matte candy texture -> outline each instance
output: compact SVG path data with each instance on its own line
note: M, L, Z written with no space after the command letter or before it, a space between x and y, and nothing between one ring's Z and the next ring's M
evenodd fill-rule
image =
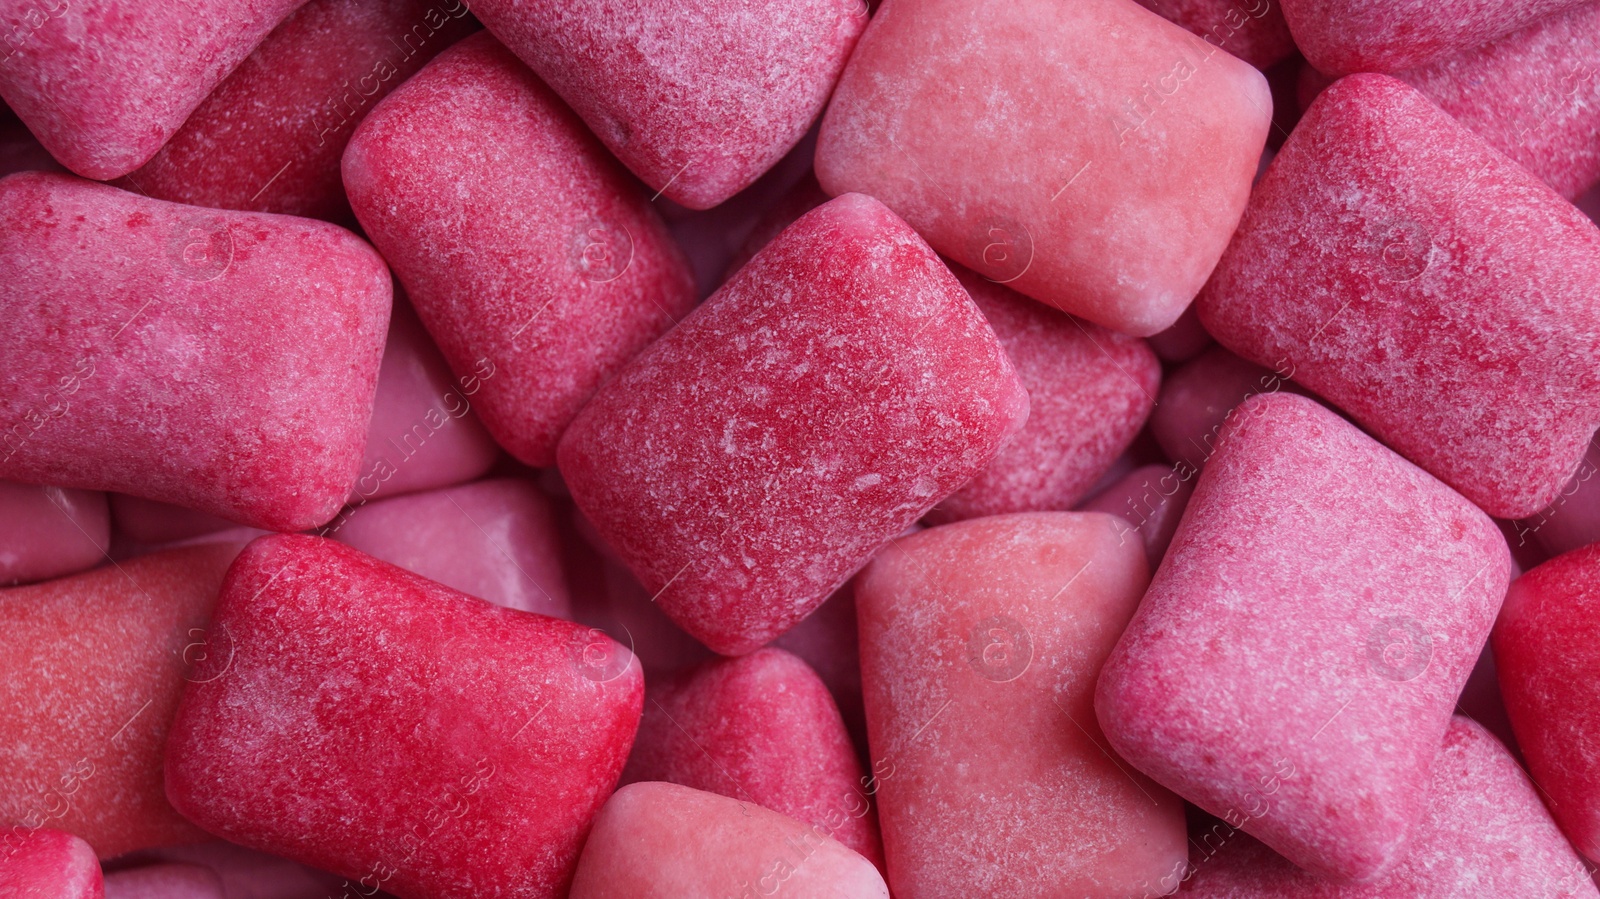
M1136 767L1230 825L1254 835L1301 866L1335 879L1369 880L1399 861L1408 831L1425 809L1431 764L1457 698L1484 644L1509 578L1511 559L1493 521L1452 491L1308 398L1277 394L1253 397L1236 410L1198 484L1166 558L1102 673L1094 706L1111 746Z
M105 899L226 899L221 880L209 869L192 865L165 864L148 866L116 872L105 877Z
M473 13L571 106L615 155L653 190L694 210L714 207L757 179L797 143L824 106L868 18L865 0L721 0L687 5L671 0L639 0L622 5L602 0L472 0Z
M1222 344L1248 360L1275 368L1343 409L1378 438L1498 517L1523 517L1548 504L1573 472L1600 418L1600 231L1583 214L1403 83L1383 76L1360 75L1341 80L1317 99L1260 182L1240 230L1197 304L1204 325Z
M465 0L312 0L289 17L196 110L152 159L125 179L125 184L152 197L203 206L288 214L343 221L351 216L340 175L340 160L349 137L374 105L442 50L474 29Z
M85 3L62 0L9 0L0 6L0 95L58 160L79 175L102 180L119 177L143 164L173 135L198 105L302 0L121 0Z
M1356 72L1398 72L1479 45L1524 27L1544 17L1578 5L1586 0L1460 0L1448 4L1429 0L1282 0L1284 15L1299 49L1316 69L1340 76Z
M0 840L0 894L10 899L104 899L101 868L92 848L78 837L57 830L12 828Z
M1126 522L1126 528L1119 531L1120 539L1127 540L1136 536L1142 544L1151 567L1157 566L1166 553L1194 489L1197 470L1180 466L1148 465L1130 472L1080 507L1081 511L1103 512L1118 516Z
M1266 81L1256 69L1127 0L1026 0L1001 4L972 0L887 0L876 14L841 81L822 125L816 160L817 178L830 194L859 190L885 201L945 256L1035 299L1125 333L1146 337L1171 326L1206 280L1239 220L1269 127L1272 106Z
M186 816L213 834L342 875L365 890L381 888L403 899L505 896L556 897L565 889L589 824L620 775L638 721L643 687L637 665L625 649L579 625L493 606L322 538L276 535L257 539L235 562L222 589L213 628L232 637L228 665L207 663L186 692L172 728L166 772L168 795Z
M1535 789L1509 752L1489 733L1468 718L1457 716L1451 722L1435 764L1426 812L1416 825L1401 860L1387 876L1366 884L1336 884L1299 869L1257 842L1218 825L1214 839L1204 838L1212 855L1194 859L1198 869L1182 895L1188 899L1473 899L1477 897L1512 896L1527 899L1591 899L1600 895L1574 851L1552 821Z
M636 783L619 790L600 813L580 863L570 899L753 899L758 896L782 895L786 899L888 899L889 893L873 864L811 826L748 802L667 783Z
M496 440L522 462L548 467L563 429L602 381L693 306L695 290L684 260L638 189L558 98L489 35L481 33L456 44L383 101L362 124L346 149L343 178L357 216L376 245L390 258L420 317L458 376L482 380L473 406Z
M877 200L847 194L805 215L762 251L709 300L604 386L569 429L559 449L560 469L579 507L672 618L713 650L730 655L746 653L772 640L810 612L892 538L982 469L1026 420L1029 398L997 339L959 283L909 227Z
M178 504L261 528L291 530L316 526L333 517L351 488L362 455L391 302L390 274L373 248L333 225L283 216L204 210L158 201L64 175L23 173L0 181L0 437L0 478L128 493Z
M1203 38L1208 42L1261 69L1268 68L1293 54L1295 46L1280 5L1274 0L1139 0L1141 5Z
M1119 540L1119 522L1104 514L1028 513L972 520L917 533L883 551L857 582L863 677L890 882L897 897L1128 897L1185 864L1186 853L1183 803L1109 753L1094 717L1092 699L1099 668L1138 603L1149 576L1139 542Z
M0 707L7 711L0 719L0 826L55 827L80 835L107 859L136 849L196 840L202 835L169 806L162 788L162 767L168 727L193 664L223 643L206 626L232 549L213 546L157 553L56 581L0 591Z
M110 515L106 495L102 493L5 482L0 482L0 585L11 585L57 577L86 569L104 560L110 541Z

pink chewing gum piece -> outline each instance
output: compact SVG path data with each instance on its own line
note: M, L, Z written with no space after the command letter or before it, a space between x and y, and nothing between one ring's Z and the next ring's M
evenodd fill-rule
M0 894L12 899L104 899L102 872L94 851L85 841L71 834L56 830L11 827L0 840Z
M87 569L105 560L110 543L110 514L105 493L0 481L0 587L58 577Z
M1458 696L1489 633L1512 566L1504 540L1491 520L1461 497L1312 400L1283 393L1253 397L1237 409L1200 478L1166 558L1102 673L1094 706L1110 744L1137 768L1225 822L1259 838L1300 865L1333 879L1364 880L1379 876L1401 856L1408 831L1425 806L1430 765Z
M475 29L465 0L310 0L281 24L185 121L182 128L144 165L124 178L124 185L153 197L201 206L288 214L345 222L351 215L341 180L340 160L349 137L374 105L446 47Z
M384 500L350 510L323 533L372 556L444 585L501 606L561 618L571 618L570 603L562 569L559 541L549 500L531 483L521 478L501 478Z
M1451 720L1435 762L1426 811L1417 823L1401 859L1389 874L1369 884L1337 884L1303 871L1255 841L1220 823L1199 839L1194 874L1182 895L1194 899L1459 899L1463 897L1517 896L1521 899L1592 899L1600 894L1540 800L1536 789L1504 746L1474 721L1459 715Z
M886 543L982 469L1027 419L1028 395L995 335L953 275L905 223L871 197L851 193L802 216L699 308L608 382L576 419L559 446L559 467L578 506L673 619L713 650L728 655L744 654L769 642L808 614Z
M178 707L168 746L167 791L176 808L202 828L230 841L290 858L407 899L453 899L505 895L554 898L564 892L589 823L619 778L638 720L644 687L637 665L625 649L579 625L490 605L323 538L275 535L251 543L228 571L211 628L231 637L231 655L202 663Z
M318 871L289 860L252 850L223 841L213 841L166 848L147 854L160 861L202 866L216 873L223 885L223 895L230 899L354 899L353 886L333 875Z
M995 332L1030 396L1028 422L984 470L928 515L931 524L1022 511L1065 511L1076 505L1129 446L1151 413L1161 380L1160 362L1143 341L1102 328L1041 305L963 268L953 270Z
M1095 721L1091 700L1100 665L1137 605L1149 575L1139 542L1120 539L1115 518L1095 513L1023 513L960 522L911 535L879 555L857 581L863 677L873 755L871 786L876 789L891 886L900 899L1031 896L1126 897L1185 864L1184 808L1177 798L1111 755Z
M0 478L127 493L174 503L264 529L296 530L321 524L338 512L356 476L368 425L392 295L390 276L377 252L353 235L329 224L284 216L200 209L154 200L64 175L23 173L0 182L0 398Z
M1271 102L1266 81L1256 69L1128 0L1026 0L998 5L977 0L887 0L875 15L838 87L822 125L816 159L817 178L831 195L856 190L881 199L909 222L939 253L1037 300L1124 333L1147 337L1172 325L1204 283L1240 219L1270 124Z
M1356 75L1337 82L1317 99L1258 185L1238 233L1197 304L1204 326L1228 349L1293 379L1347 412L1375 436L1497 517L1525 517L1549 503L1573 472L1600 419L1600 230L1575 208L1405 84L1382 75Z
M693 278L663 224L629 178L559 99L488 34L479 33L450 48L383 101L364 121L345 150L344 179L355 214L397 273L424 324L457 375L481 385L473 407L498 442L527 465L550 466L561 432L601 382L693 306Z
M162 789L162 767L168 727L193 664L226 641L206 628L232 550L214 546L162 552L52 582L0 591L0 707L7 711L0 719L0 825L59 827L84 837L106 859L137 849L195 840L202 835L169 806Z
M1127 524L1127 528L1118 532L1127 540L1130 536L1129 531L1138 536L1151 567L1157 566L1166 553L1189 500L1193 492L1197 470L1174 466L1147 465L1134 470L1079 507L1080 511L1105 512L1122 518Z
M1231 412L1249 396L1282 391L1300 392L1287 378L1293 374L1284 366L1275 372L1245 360L1220 347L1214 347L1201 356L1183 365L1166 378L1150 422L1150 431L1166 456L1192 475L1200 470L1215 451L1218 437Z
M305 0L191 0L181 3L138 0L92 3L42 0L36 3L8 1L0 12L0 95L64 166L85 177L104 180L122 176L147 161L179 128L202 101L282 20Z
M826 600L810 615L774 641L772 645L796 655L816 672L835 701L858 755L866 756L867 742L859 658L859 641L853 583L847 583Z
M115 872L105 877L105 899L227 899L220 878L208 868L184 864L158 864Z
M638 0L622 7L604 0L472 0L472 10L486 26L554 89L618 158L653 190L693 210L714 207L756 180L798 142L821 111L868 18L865 0L714 0L689 6L668 0Z
M1162 361L1171 364L1179 364L1193 359L1213 344L1212 339L1200 323L1195 308L1192 303L1172 326L1148 338L1147 343Z
M1140 4L1218 47L1260 69L1265 70L1294 54L1296 49L1281 8L1274 0L1147 0L1137 0Z
M124 537L141 545L156 545L189 539L229 529L235 526L225 519L179 506L119 493L109 494L111 511L116 530Z
M766 648L738 659L718 659L651 689L623 782L665 781L750 802L810 825L882 867L882 849L870 800L864 793L864 772L835 701L817 674L803 660L780 649Z
M602 809L583 852L570 899L754 899L779 894L787 899L888 899L889 893L874 865L815 827L755 804L675 784L650 782L631 784L617 791Z
M1512 533L1507 537L1514 547L1522 547L1532 543L1553 557L1600 540L1600 481L1594 477L1600 472L1600 440L1591 443L1577 469L1551 504L1532 517L1511 523Z

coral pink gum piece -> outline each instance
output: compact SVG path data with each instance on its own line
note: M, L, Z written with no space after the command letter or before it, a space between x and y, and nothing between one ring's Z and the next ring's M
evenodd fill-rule
M798 220L698 309L604 386L569 429L559 450L560 469L580 509L674 620L715 651L735 656L756 649L791 627L846 581L875 551L981 470L1027 419L1028 396L997 338L953 275L904 222L873 198L852 194L833 200Z
M0 318L7 327L0 356L0 478L122 492L174 503L261 528L292 530L323 524L340 508L356 476L366 435L392 297L390 274L373 248L333 225L290 217L200 209L154 200L64 175L23 173L0 180Z
M1314 67L1326 73L1342 75L1360 72L1398 72L1479 45L1524 27L1544 17L1581 4L1588 0L1467 0L1446 4L1423 0L1283 0L1283 12L1297 46Z
M961 522L917 533L882 553L857 581L863 676L876 786L891 884L897 897L1020 896L1126 897L1186 862L1183 803L1109 754L1091 708L1096 674L1148 583L1148 570L1138 541L1120 539L1115 518L1097 513L1024 513Z
M1139 0L1140 4L1220 48L1264 70L1289 57L1296 49L1280 5L1271 0Z
M1024 0L998 5L977 0L887 0L878 11L854 54L823 121L816 159L817 178L830 194L856 190L877 197L901 215L941 253L1030 297L1124 333L1147 337L1172 325L1204 283L1239 221L1268 131L1272 105L1265 77L1252 67L1128 0Z
M752 803L669 783L650 782L627 785L611 797L597 819L574 880L570 899L743 899L775 895L800 899L888 899L889 892L874 865L814 827Z
M1148 465L1130 472L1080 507L1080 511L1103 512L1118 516L1127 523L1127 528L1119 532L1125 540L1136 534L1153 569L1159 563L1168 549L1194 488L1197 471L1179 466Z
M221 880L215 873L204 867L182 864L159 864L115 872L105 877L105 899L226 899Z
M169 738L166 784L172 803L197 825L230 841L286 857L404 897L562 896L592 818L618 780L638 722L644 683L628 651L576 624L490 605L323 538L275 535L251 543L227 572L212 628L232 639L232 655L203 662L183 697Z
M651 689L624 782L665 781L744 800L813 826L882 867L882 851L870 800L863 792L863 771L835 701L817 674L799 658L780 649L766 648L741 658L712 660L687 676Z
M152 0L121 0L112 4L42 0L38 3L8 3L0 16L0 95L58 160L79 175L102 180L119 177L143 164L172 136L207 95L303 0L194 0L178 4Z
M11 827L0 840L0 894L12 899L104 899L102 872L94 851L85 841L71 834L55 830Z
M777 163L798 142L824 106L867 20L866 0L712 0L687 6L671 0L638 0L623 7L601 0L472 0L473 12L572 107L615 155L652 189L692 209L708 209L731 197Z
M0 482L0 585L11 585L62 576L89 568L103 561L110 544L110 516L106 494L102 493L5 482Z
M1374 435L1497 517L1525 517L1549 503L1573 472L1600 419L1600 231L1582 213L1405 84L1382 75L1355 75L1334 84L1315 101L1259 184L1233 243L1197 303L1202 321L1219 342L1250 361L1275 368L1346 411Z
M1334 879L1363 880L1379 875L1400 857L1408 831L1425 807L1430 766L1455 703L1489 633L1511 572L1510 556L1495 523L1463 498L1310 399L1278 393L1246 400L1225 428L1216 453L1203 471L1167 556L1101 675L1095 707L1110 744L1136 767L1223 821L1257 837L1302 866Z
M601 382L693 306L693 278L662 222L624 172L553 93L488 34L478 34L450 48L378 105L352 137L343 162L344 180L357 218L395 268L425 326L457 375L482 384L473 407L498 442L524 463L548 467L562 431Z
M1198 472L1215 451L1217 439L1231 412L1243 401L1253 395L1296 389L1287 379L1291 374L1286 367L1273 371L1244 360L1220 347L1214 348L1184 365L1166 379L1150 422L1150 431L1166 456L1191 472Z

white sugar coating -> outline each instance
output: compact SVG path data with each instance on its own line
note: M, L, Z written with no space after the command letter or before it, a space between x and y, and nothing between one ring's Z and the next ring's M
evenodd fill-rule
M1195 804L1267 843L1302 866L1343 879L1370 878L1396 862L1408 830L1424 809L1432 757L1505 593L1512 563L1503 538L1490 519L1450 489L1311 400L1283 393L1250 398L1233 413L1140 608L1103 671L1095 708L1111 744L1133 764Z
M1431 0L1282 0L1284 13L1299 49L1318 70L1340 75L1356 72L1394 72L1418 66L1452 53L1474 47L1528 25L1552 13L1583 4L1586 0L1460 0L1444 4Z

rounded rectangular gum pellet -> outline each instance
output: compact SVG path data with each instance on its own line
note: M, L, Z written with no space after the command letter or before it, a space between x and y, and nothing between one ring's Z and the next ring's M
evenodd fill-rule
M1528 25L1544 17L1581 4L1587 0L1456 0L1447 4L1433 0L1282 0L1283 12L1298 47L1315 68L1338 76L1358 72L1396 72L1430 62L1434 59L1477 46Z
M1379 876L1402 856L1408 832L1426 805L1431 762L1504 595L1512 564L1505 542L1493 521L1459 495L1310 399L1285 393L1251 397L1233 413L1198 483L1161 567L1101 675L1094 707L1111 746L1136 767L1198 806L1323 876L1355 882Z
M904 222L871 197L850 193L802 216L694 312L604 386L562 437L559 467L579 508L672 618L714 651L740 655L766 644L807 615L886 543L982 469L1027 419L1028 395L994 333L953 275Z

